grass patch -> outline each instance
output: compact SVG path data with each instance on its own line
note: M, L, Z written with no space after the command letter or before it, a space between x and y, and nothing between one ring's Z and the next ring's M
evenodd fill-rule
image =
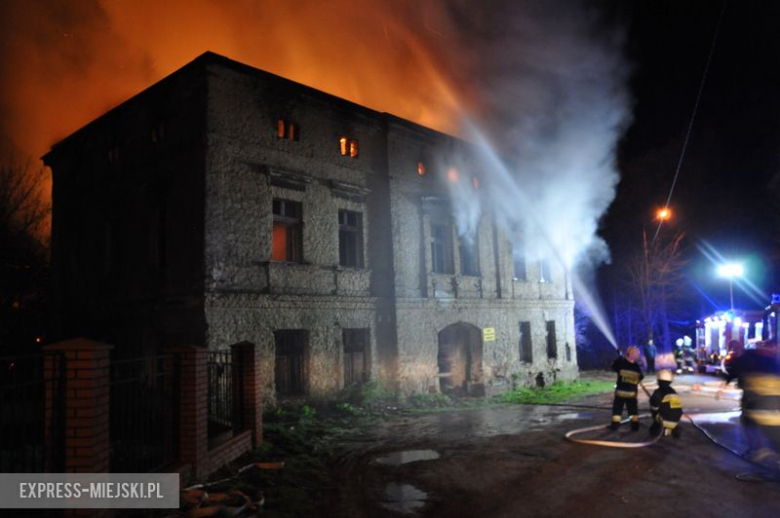
M363 413L383 407L397 407L399 403L399 396L397 392L386 388L384 385L376 381L372 381L361 385L356 385L348 388L343 391L338 398L337 403L342 405L342 408L359 407L363 408Z
M560 382L560 381L543 388L518 388L512 391L496 396L495 400L499 402L511 404L534 404L557 403L563 402L589 395L598 394L609 392L614 389L614 382L602 381L574 381L570 383Z

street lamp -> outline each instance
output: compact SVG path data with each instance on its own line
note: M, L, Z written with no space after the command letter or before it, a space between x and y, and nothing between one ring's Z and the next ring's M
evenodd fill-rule
M670 207L665 207L658 210L656 216L657 220L661 222L666 221L670 219L672 215L671 209L668 208Z
M727 278L729 282L730 304L732 314L734 310L733 291L733 279L736 278L742 277L744 273L744 269L741 264L731 263L727 263L719 266L718 271L719 276Z

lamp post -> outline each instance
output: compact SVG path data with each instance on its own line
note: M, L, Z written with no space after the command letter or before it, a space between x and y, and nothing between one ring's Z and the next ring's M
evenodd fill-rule
M719 276L726 278L729 282L730 307L732 314L734 310L733 289L733 279L736 278L742 277L744 273L744 269L741 264L731 263L727 263L719 266L718 271Z

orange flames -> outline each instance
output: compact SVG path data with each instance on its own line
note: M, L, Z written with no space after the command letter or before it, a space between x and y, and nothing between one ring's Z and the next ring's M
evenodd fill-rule
M56 0L48 2L5 0L0 8L0 25L6 45L0 64L3 79L0 89L1 159L42 156L50 146L111 108L209 50L381 111L385 111L441 131L457 133L459 110L468 95L450 88L449 84L467 84L452 78L453 64L449 58L462 55L455 32L440 2L361 0L274 2L264 0L231 2L181 0L124 2L111 0ZM48 197L50 185L41 187Z
M5 146L37 158L47 151L51 145L109 109L208 50L317 88L375 109L392 113L442 131L457 132L457 94L449 89L447 77L442 73L436 46L456 44L446 36L446 20L434 3L370 1L341 0L332 2L277 2L263 1L223 2L182 0L121 2L108 0L65 1L41 3L14 0L6 1L1 13L9 19L5 39L14 43L3 57L2 111Z

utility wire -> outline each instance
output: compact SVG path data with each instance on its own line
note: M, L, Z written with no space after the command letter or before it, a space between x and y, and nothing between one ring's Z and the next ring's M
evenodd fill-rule
M698 109L714 51L724 15L728 0L724 0L714 35L697 95L693 111L689 123L678 163L675 172L670 190L665 204L663 209L668 209L678 178L689 140L694 122ZM658 235L664 220L660 220L652 241L654 242Z

